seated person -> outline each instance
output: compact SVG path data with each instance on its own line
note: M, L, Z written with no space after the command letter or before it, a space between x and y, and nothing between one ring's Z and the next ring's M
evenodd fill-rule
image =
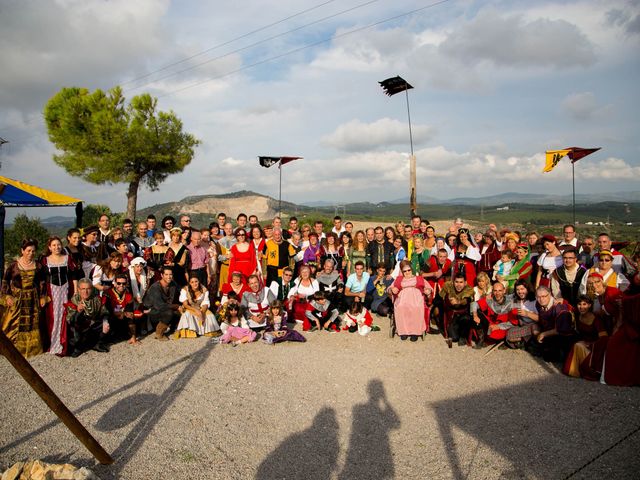
M105 304L110 314L110 337L115 340L127 338L129 344L135 345L139 343L136 336L137 320L134 314L134 298L132 294L127 291L128 278L126 274L122 273L117 273L112 288L107 291L105 297Z
M342 299L344 288L344 284L339 273L335 268L334 260L332 258L328 258L324 261L323 270L316 275L316 279L318 282L319 290L325 293L327 299L336 309L342 304Z
M250 329L261 330L266 327L267 311L271 303L276 299L272 291L266 287L261 286L260 280L257 275L250 275L248 278L248 290L242 296L240 304L244 311L244 315Z
M303 323L303 331L313 331L323 329L327 331L338 331L339 315L338 309L333 307L331 303L327 298L325 292L319 291L311 296L307 305L307 309Z
M354 302L344 316L345 323L343 330L347 330L352 333L357 332L362 336L366 336L371 331L378 331L379 327L373 325L373 319L370 313L361 302ZM378 268L384 268L383 266Z
M553 298L550 288L543 286L536 288L536 308L538 312L538 322L540 333L535 337L535 341L529 343L533 346L532 353L535 355L541 355L545 361L564 361L571 347L575 341L575 330L573 324L573 318L570 307L567 303L557 301Z
M220 339L220 343L231 343L234 347L241 344L251 342L255 340L257 335L256 332L249 328L245 318L240 315L240 305L234 302L228 302L226 305L226 312L221 325L221 329L224 333Z
M364 302L366 297L366 290L370 277L369 273L365 271L365 266L364 262L359 260L355 263L354 268L355 271L349 276L345 284L344 305L347 310L355 302Z
M376 268L376 275L370 277L367 287L367 293L365 303L371 311L382 316L387 316L391 310L392 306L392 301L388 293L388 288L390 287L394 280L390 275L387 275L387 268L381 264Z
M165 334L170 327L176 323L179 317L178 312L180 305L178 299L178 286L173 280L173 269L169 266L163 266L161 269L161 277L159 281L152 284L147 290L143 299L143 304L148 311L148 318L152 325L156 328L155 338L162 341L168 340Z
M476 335L476 344L473 348L483 348L485 345L485 338L487 337L494 341L499 342L505 339L508 329L517 324L517 318L513 310L513 304L511 299L505 295L505 286L498 282L493 287L491 296L482 298L476 302L471 303L471 311L473 318L473 322L472 327Z
M190 273L189 284L181 289L179 299L181 303L181 314L179 322L176 328L176 338L194 338L198 336L207 336L214 337L220 335L220 328L213 313L210 310L209 291L200 281L198 274L194 273Z
M267 323L264 334L265 342L273 344L287 341L300 342L306 342L306 338L300 333L293 329L289 329L287 325L287 314L283 306L283 302L279 300L274 300L270 306L267 316Z
M540 332L538 324L538 313L536 307L535 296L532 291L532 287L528 281L521 279L515 282L514 289L512 296L513 307L517 317L518 325L508 329L505 344L511 348L522 348L530 340L532 336L536 336Z
M444 312L443 331L450 349L453 342L457 342L461 346L466 345L468 340L471 319L470 314L470 305L473 301L474 297L474 292L473 288L466 284L465 275L457 274L452 281L447 281L439 293L440 298L441 296Z
M593 296L593 311L603 324L610 337L620 322L621 310L622 292L617 288L606 285L603 276L598 273L590 273L587 282L588 287L587 289Z
M90 349L100 352L108 352L109 348L106 341L110 329L109 322L109 312L102 302L100 297L96 295L91 281L86 278L78 280L78 291L65 305L65 318L69 328L68 349L71 357L77 357Z

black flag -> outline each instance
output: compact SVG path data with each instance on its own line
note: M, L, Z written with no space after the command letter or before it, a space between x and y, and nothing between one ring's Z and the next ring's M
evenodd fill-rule
M275 157L261 156L259 157L258 157L260 165L264 167L268 168L276 164L280 161L280 157Z
M391 96L409 89L414 88L400 76L395 76L379 82L384 90L386 95Z

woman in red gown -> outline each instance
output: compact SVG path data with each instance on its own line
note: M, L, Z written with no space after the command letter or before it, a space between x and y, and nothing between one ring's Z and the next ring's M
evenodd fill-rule
M247 232L242 228L237 228L234 235L235 235L237 242L230 250L231 257L230 261L229 270L228 282L231 282L232 272L241 272L243 276L242 282L246 284L246 281L249 276L257 273L257 263L255 250L251 244L247 242Z

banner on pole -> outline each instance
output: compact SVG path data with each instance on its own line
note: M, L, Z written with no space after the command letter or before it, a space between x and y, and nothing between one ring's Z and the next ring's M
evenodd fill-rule
M562 158L566 156L574 163L588 155L601 149L602 147L592 148L569 147L561 150L549 150L545 152L545 158L546 162L542 173L550 172L559 163Z

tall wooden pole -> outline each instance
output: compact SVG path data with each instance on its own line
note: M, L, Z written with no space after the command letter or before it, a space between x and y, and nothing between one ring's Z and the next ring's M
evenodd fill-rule
M575 164L572 160L572 175L573 205L573 223L575 229L576 221L576 211L575 190Z
M31 365L16 348L0 328L0 354L4 355L7 359L32 388L67 427L82 443L101 464L112 464L114 460L93 437L39 375Z
M281 158L278 164L279 170L279 202L278 213L278 217L282 217L281 203L282 191L282 160Z
M408 92L408 88L405 88L406 99L408 119L409 130L410 140L410 157L409 161L410 171L410 206L411 216L417 215L417 203L416 180L416 159L414 153L412 135L411 120L410 113Z

